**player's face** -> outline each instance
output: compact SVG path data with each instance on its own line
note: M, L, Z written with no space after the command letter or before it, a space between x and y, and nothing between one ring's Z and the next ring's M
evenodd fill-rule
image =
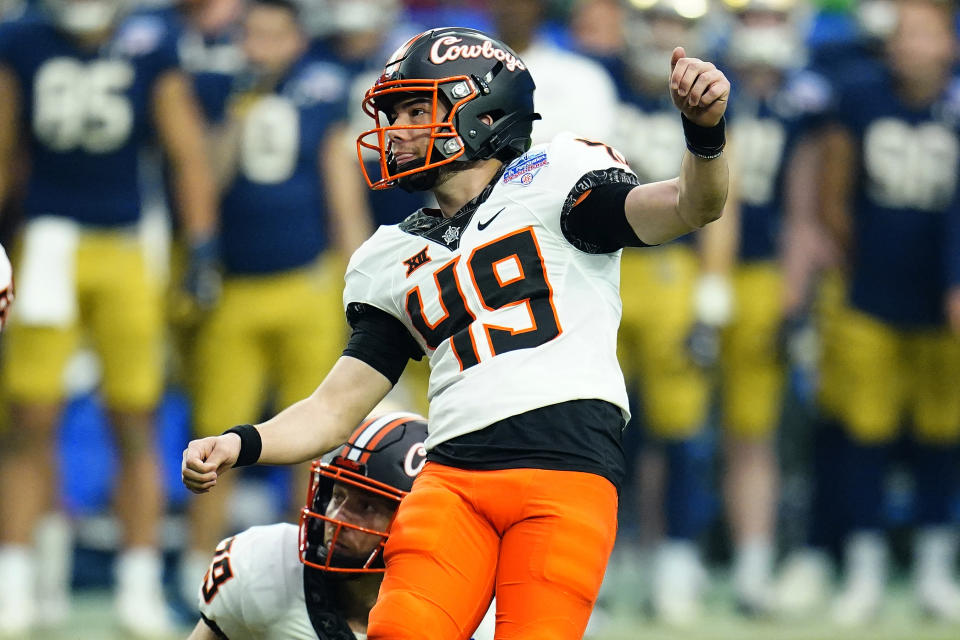
M680 45L688 48L694 45L694 39L692 23L672 15L654 15L649 18L649 23L653 38L652 44L657 50L672 51L674 47Z
M251 64L267 72L278 73L288 68L300 55L304 48L304 37L294 15L282 7L255 5L249 11L246 17L243 44L244 51Z
M390 147L397 165L401 167L409 163L425 158L431 141L430 137L431 129L427 126L423 128L405 129L391 129L388 133L390 140ZM418 96L400 100L392 107L387 115L389 123L396 126L412 125L428 125L433 122L432 101L426 97ZM438 104L437 121L442 121L446 116L447 110L442 104Z
M781 13L773 11L751 10L742 13L739 17L739 21L744 27L751 28L767 28L782 27L787 23L787 19L785 15Z
M121 0L66 0L62 2L50 2L57 23L59 27L72 34L86 37L90 36L105 37L114 23L122 4Z
M922 78L929 75L939 77L948 72L956 59L957 51L957 44L950 12L930 1L920 0L911 0L899 3L899 8L897 25L888 43L888 49L894 72L901 78Z
M329 518L336 519L343 522L379 531L386 531L394 514L397 502L337 481L334 486L325 514ZM357 558L366 558L382 540L380 536L361 532L347 527L342 527L336 541L335 548L330 550L332 556L342 555ZM336 527L334 523L326 522L324 530L324 545L331 545Z

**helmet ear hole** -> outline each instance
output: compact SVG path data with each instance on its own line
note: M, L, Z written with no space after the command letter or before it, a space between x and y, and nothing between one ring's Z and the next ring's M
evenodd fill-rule
M506 115L505 111L501 109L490 111L480 115L479 118L487 124L491 126L494 124Z

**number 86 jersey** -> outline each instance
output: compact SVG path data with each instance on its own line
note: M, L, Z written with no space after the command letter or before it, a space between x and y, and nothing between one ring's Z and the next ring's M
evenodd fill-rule
M136 222L140 215L138 155L153 133L150 118L152 92L159 76L179 66L174 43L159 17L133 16L117 28L113 36L99 48L83 49L62 32L42 12L30 12L23 18L0 25L0 68L9 69L17 80L32 164L25 204L27 215L64 215L85 224L114 226Z
M619 290L620 251L601 253L575 247L562 231L562 217L580 195L600 183L637 181L618 153L604 145L561 133L548 145L538 145L505 167L480 195L448 219L437 211L421 209L398 225L383 226L352 255L346 276L344 304L361 303L374 306L400 320L430 359L430 431L427 448L532 409L577 399L600 399L615 404L629 418L624 381L616 356L616 339L621 313Z

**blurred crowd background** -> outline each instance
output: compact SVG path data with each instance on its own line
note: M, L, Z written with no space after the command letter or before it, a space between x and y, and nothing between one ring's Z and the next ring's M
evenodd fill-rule
M672 48L716 62L734 83L727 119L732 181L725 218L714 226L668 245L623 252L620 356L636 410L623 438L633 475L621 498L620 534L589 634L597 638L625 614L640 638L647 623L695 630L724 583L723 609L747 621L827 620L834 638L883 619L894 579L909 610L960 638L960 587L956 581L960 458L960 82L955 7L939 0L463 0L157 0L2 0L0 9L0 240L11 252L18 286L13 321L0 340L0 637L25 638L31 630L69 625L73 594L115 588L114 615L125 637L171 634L192 616L197 587L218 540L249 525L295 519L305 496L306 470L254 468L228 474L212 494L197 498L180 485L180 455L188 439L257 420L309 394L338 356L347 334L340 296L346 259L377 225L396 223L427 202L422 194L367 189L354 141L372 123L359 104L393 50L426 28L457 24L494 33L520 54L537 82L534 145L566 129L618 149L644 182L677 175L685 138L666 89ZM425 414L427 373L413 362L390 400ZM363 157L372 180L380 176L376 158Z

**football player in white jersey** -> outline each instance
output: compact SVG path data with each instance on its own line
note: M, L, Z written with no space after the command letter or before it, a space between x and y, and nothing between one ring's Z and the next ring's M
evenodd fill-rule
M399 502L410 490L413 480L425 463L426 420L416 414L395 411L366 419L341 450L312 464L306 505L302 508L299 527L286 523L254 527L220 542L196 595L201 617L188 640L237 640L260 638L276 640L350 640L365 638L367 617L381 583L384 568L382 550ZM473 640L492 640L492 633L478 629Z
M197 594L201 618L189 639L196 640L257 638L331 640L364 635L368 612L375 599L383 573L381 550L399 501L409 490L424 461L427 426L422 418L411 413L393 412L364 421L336 457L329 461L317 461L312 464L310 488L298 527L285 523L251 528L220 543Z
M496 636L581 639L615 538L618 491L625 464L619 435L628 415L627 396L616 356L616 334L620 316L619 259L622 247L660 244L719 218L729 184L722 125L730 84L714 65L674 50L670 63L671 95L685 125L687 150L678 178L642 185L614 148L567 133L531 149L534 83L523 61L505 44L471 28L443 28L417 35L395 52L363 104L377 125L357 142L379 152L381 176L371 187L432 190L440 209L420 209L398 225L383 226L351 257L343 300L354 332L344 354L313 394L260 425L240 425L216 437L193 441L183 453L183 482L194 492L209 491L228 468L256 463L290 464L321 454L347 439L353 426L389 391L409 359L428 356L431 367L427 462L398 511L384 553L386 572L367 629L369 639L468 639L496 592Z

